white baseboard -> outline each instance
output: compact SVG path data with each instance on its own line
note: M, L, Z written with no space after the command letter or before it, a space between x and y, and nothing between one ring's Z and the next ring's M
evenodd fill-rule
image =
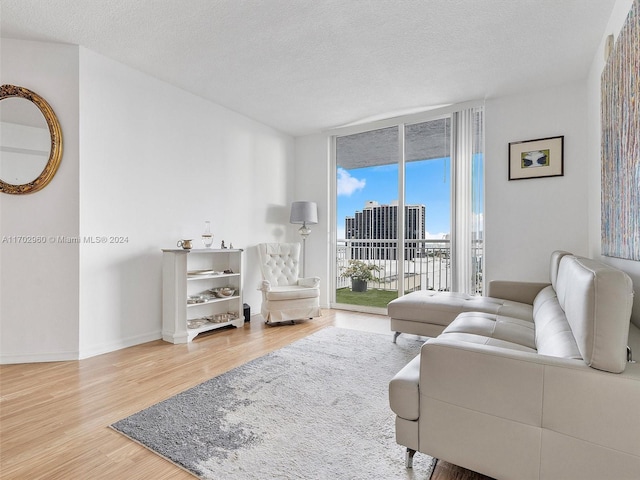
M42 363L47 362L73 361L80 360L107 353L156 340L161 339L161 333L158 329L158 331L118 340L118 341L97 345L86 348L79 352L54 352L40 353L18 354L0 354L0 364Z
M49 352L49 353L16 354L4 354L0 355L0 364L10 364L33 363L55 362L66 361L71 361L78 360L78 352L57 352L53 353Z
M159 329L158 331L122 339L112 342L98 345L94 345L88 348L82 349L79 354L79 359L84 359L111 352L137 345L157 340L162 338L161 332Z

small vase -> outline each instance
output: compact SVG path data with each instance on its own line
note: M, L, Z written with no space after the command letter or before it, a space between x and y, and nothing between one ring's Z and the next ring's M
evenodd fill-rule
M213 243L213 235L211 232L210 226L210 222L206 220L205 225L205 229L202 235L202 241L205 248L210 248Z

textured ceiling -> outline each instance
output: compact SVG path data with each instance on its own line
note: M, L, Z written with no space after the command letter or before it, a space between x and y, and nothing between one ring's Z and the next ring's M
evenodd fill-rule
M548 87L585 78L616 0L107 0L1 0L0 15L2 37L78 44L130 66L295 136L359 121L411 112L436 106Z

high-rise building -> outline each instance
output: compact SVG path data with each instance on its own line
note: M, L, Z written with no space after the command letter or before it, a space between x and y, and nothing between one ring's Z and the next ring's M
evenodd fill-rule
M347 240L351 240L351 258L358 259L384 259L393 260L397 258L397 253L395 242L391 242L387 245L382 242L360 242L352 240L392 240L397 239L398 209L398 204L396 200L389 205L382 205L374 201L368 201L362 211L356 211L354 217L345 217L345 236ZM405 244L405 258L410 259L415 258L418 247L418 242L410 242L411 239L425 239L425 223L426 209L424 205L405 205L405 224L404 228Z

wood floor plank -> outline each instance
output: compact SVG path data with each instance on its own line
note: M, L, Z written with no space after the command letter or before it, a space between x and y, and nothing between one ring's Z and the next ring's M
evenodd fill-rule
M241 328L222 329L197 338L189 345L173 345L160 340L79 361L8 365L0 365L0 477L4 480L65 479L193 479L189 473L109 428L112 423L199 384L213 377L289 344L328 326L336 326L382 332L390 334L388 317L333 310L326 310L321 318L292 325L268 326L256 315ZM487 478L467 471L468 476L460 478L458 466L455 474L441 461L434 475L434 480L479 480ZM403 460L398 458L398 467L403 468Z

